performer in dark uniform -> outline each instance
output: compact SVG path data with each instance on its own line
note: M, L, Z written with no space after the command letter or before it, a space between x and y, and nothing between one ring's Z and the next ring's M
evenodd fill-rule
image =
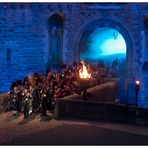
M46 112L48 107L48 103L47 92L45 89L42 93L42 99L41 97L42 103L42 112L44 116L46 116Z
M24 101L23 105L24 104L23 108L24 114L24 119L27 119L29 116L30 105L31 99L31 95L29 91L28 91L25 97L24 96L24 100L23 103Z
M22 91L23 89L18 87L17 95L16 106L18 112L21 112L22 108L22 98L23 100Z
M11 102L12 108L12 114L15 115L16 115L19 110L19 102L18 93L17 95L18 91L17 87L14 87L12 94L12 98Z
M27 119L29 116L29 106L30 102L29 98L26 98L24 101L24 119Z
M48 102L47 107L48 110L52 110L52 103L53 99L52 101L53 98L54 93L53 95L54 92L53 89L49 87L47 87L47 98Z
M33 112L36 112L38 107L39 107L39 103L40 97L39 91L37 86L35 86L32 94L33 100L32 104L33 102Z

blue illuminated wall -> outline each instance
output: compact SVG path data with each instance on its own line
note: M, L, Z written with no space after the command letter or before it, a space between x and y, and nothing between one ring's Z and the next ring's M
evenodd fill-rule
M60 34L59 30L55 30L54 34L51 38L49 34L53 34L53 26L51 30L49 21L50 17L55 14L59 14L62 18L62 12L59 12L60 7L65 5L63 4L59 5L55 3L0 3L0 94L6 92L10 90L11 83L17 80L23 80L23 78L30 75L35 72L39 72L42 70L45 72L49 65L54 64L53 57L49 57L53 52L60 53L60 56L63 54L60 52L56 52L63 49L58 49L59 45L60 46L58 42L63 42L60 40L53 39L55 34L60 38L61 34ZM55 44L51 47L51 40L53 40ZM60 57L61 65L64 58ZM52 47L57 47L56 50ZM63 29L61 26L61 30Z
M128 97L125 103L135 104L135 81L136 79L140 80L139 105L148 107L148 68L142 67L148 60L148 55L147 51L148 47L147 40L148 42L148 32L146 31L148 27L148 4L146 3L0 3L0 93L7 92L10 88L10 84L18 79L22 79L36 71L44 70L45 71L47 64L52 64L52 54L50 46L53 38L50 41L49 34L53 33L49 28L49 23L50 17L56 14L60 15L63 20L62 28L58 29L63 31L62 37L63 39L61 50L60 48L60 59L62 63L70 65L81 58L89 58L93 60L97 60L103 58L107 64L112 63L108 60L112 60L117 56L124 59L126 54L126 77L124 90ZM80 43L81 38L87 29L91 31L83 41L83 43ZM53 55L58 50L59 46L55 46L58 48L53 51ZM81 51L81 46L79 49L79 45L84 45ZM58 35L60 32L55 31ZM125 40L125 42L121 35L122 34ZM109 26L109 28L104 28Z
M39 8L33 9L29 7L32 5L27 4L26 6L22 7L18 7L18 4L12 4L12 5L8 3L9 4L0 4L0 93L6 92L10 90L10 87L11 83L19 79L23 79L24 77L29 75L36 71L45 70L46 62L46 57L45 55L49 52L45 51L46 32L44 31L46 28L46 22L42 21L44 20L43 16L41 12L43 10L39 10Z
M111 66L113 61L117 59L121 62L126 59L126 44L124 39L120 32L112 28L103 27L105 28L103 28L98 28L93 31L88 37L85 42L84 50L85 51L81 53L80 56L83 59L87 59L92 61L96 61L103 60L106 66Z

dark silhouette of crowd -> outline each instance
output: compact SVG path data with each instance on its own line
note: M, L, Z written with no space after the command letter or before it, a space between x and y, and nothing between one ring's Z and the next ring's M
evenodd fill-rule
M9 102L6 108L6 112L8 110L12 110L14 115L19 112L23 112L24 114L24 118L28 118L29 114L38 112L42 112L46 117L46 114L47 110L53 110L57 98L61 98L66 96L71 95L76 93L81 94L80 84L79 69L83 67L81 62L77 63L73 63L73 65L72 66L68 66L64 65L60 71L59 71L55 69L53 73L50 69L47 69L45 74L42 70L40 73L36 72L35 72L30 76L25 77L23 80L16 80L18 81L12 83L11 87L11 91L9 93ZM104 82L104 78L107 76L108 72L108 68L105 68L103 64L93 64L85 63L89 73L91 73L91 78L90 80L89 87L92 87L100 84Z

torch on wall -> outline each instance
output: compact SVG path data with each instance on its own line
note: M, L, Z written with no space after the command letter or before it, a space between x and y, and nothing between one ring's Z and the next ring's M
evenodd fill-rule
M83 100L87 100L86 99L87 90L90 84L91 73L88 72L87 67L86 67L84 62L81 62L82 66L82 67L79 71L80 85L81 90L83 93Z

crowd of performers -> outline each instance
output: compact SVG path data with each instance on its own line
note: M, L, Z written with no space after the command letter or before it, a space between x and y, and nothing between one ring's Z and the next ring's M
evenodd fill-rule
M15 115L19 112L23 112L24 114L24 118L28 118L31 113L38 113L42 112L42 114L46 116L47 109L48 110L53 110L57 98L62 98L62 97L77 93L80 94L81 92L79 77L79 69L83 67L81 62L79 63L74 63L72 67L65 66L59 73L56 69L53 73L50 69L47 69L45 75L43 72L39 73L35 72L30 76L24 78L24 80L20 80L12 83L11 90L9 93L9 102L5 110L7 111L10 110L14 113L12 114ZM91 73L90 86L91 87L95 86L99 84L103 83L105 75L106 77L108 70L108 69L103 66L99 64L86 64L88 71Z

